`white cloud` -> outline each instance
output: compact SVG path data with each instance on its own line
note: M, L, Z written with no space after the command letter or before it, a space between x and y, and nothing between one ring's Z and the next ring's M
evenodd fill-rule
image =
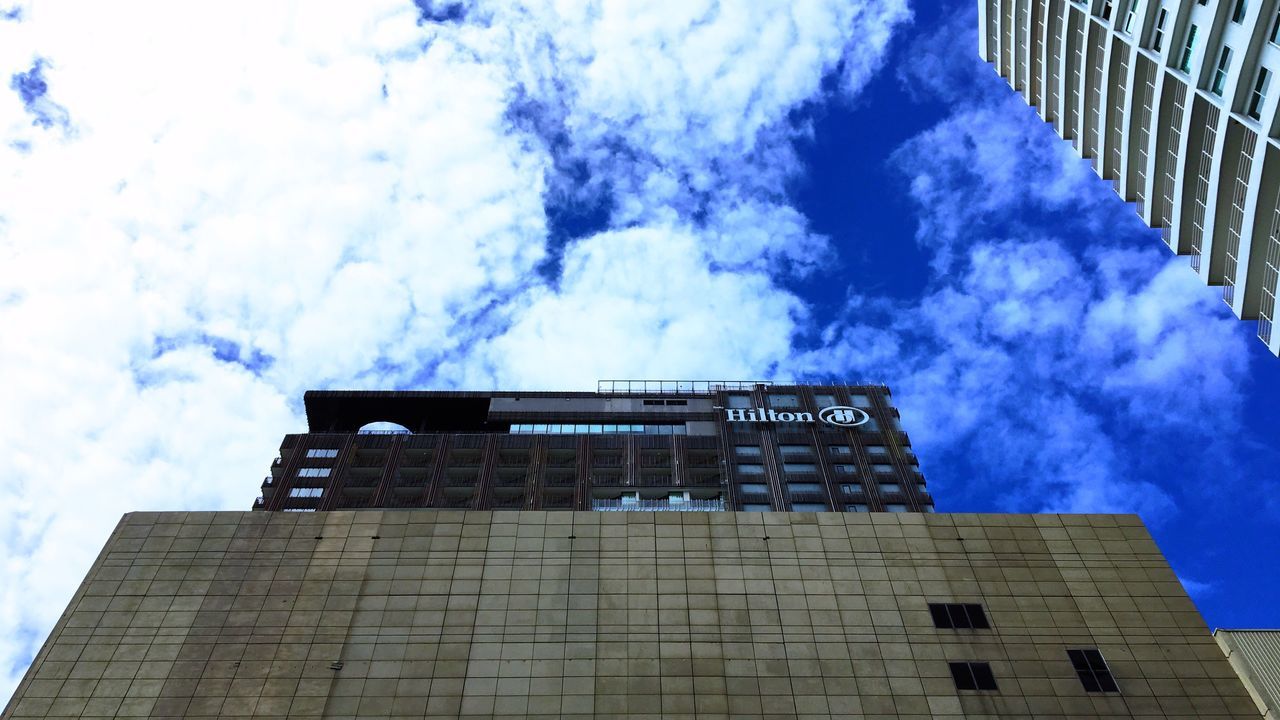
M37 127L16 93L0 92L0 354L6 412L0 419L0 551L8 557L0 583L0 617L13 632L0 640L0 695L13 686L120 513L133 508L246 508L282 434L305 426L296 409L304 388L329 386L388 387L420 382L582 384L582 375L761 375L786 353L805 308L775 284L778 274L804 275L828 248L787 201L783 184L799 170L790 141L808 131L790 121L792 111L822 99L824 77L853 95L880 63L893 28L909 16L903 0L854 5L838 0L791 3L468 3L461 22L421 24L412 3L387 1L341 6L233 4L210 13L171 3L25 6L21 22L0 22L0 75L27 71L41 57L50 99L67 110L68 131ZM612 220L563 249L564 276L548 284L535 271L549 257L547 202L605 203ZM757 322L729 327L713 318L750 312Z

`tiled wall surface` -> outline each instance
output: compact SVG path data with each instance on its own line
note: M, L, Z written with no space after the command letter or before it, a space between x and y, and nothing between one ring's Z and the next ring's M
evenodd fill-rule
M5 711L4 717L600 718L1057 717L1258 717L1256 709L1142 524L1134 516L980 515L873 513L684 513L478 512L417 510L316 513L136 513L125 517ZM1066 649L1099 647L1122 692L1087 693L1071 667ZM926 602L981 602L992 623L991 630L936 630ZM947 661L989 661L998 691L956 691Z

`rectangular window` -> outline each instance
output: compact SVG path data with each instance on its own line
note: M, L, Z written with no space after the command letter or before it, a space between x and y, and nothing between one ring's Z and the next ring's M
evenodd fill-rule
M784 456L812 456L812 447L808 445L790 444L782 444L780 449Z
M795 512L824 512L828 509L826 503L816 503L809 502L805 503L792 503L792 510Z
M867 505L862 503L851 503L845 505L845 510L848 512L868 512L869 509Z
M743 505L743 511L750 512L768 512L772 510L772 506L769 504L755 503L748 503Z
M1073 667L1087 692L1118 692L1119 689L1099 650L1095 648L1088 649L1073 649L1067 651Z
M1188 31L1181 58L1179 65L1179 69L1185 73L1190 73L1192 60L1194 55L1195 43L1198 31L1197 26L1191 25Z
M752 405L750 396L744 395L729 395L727 398L727 406L730 408L750 408Z
M888 454L888 449L882 445L871 445L866 448L869 455L876 456L883 456Z
M755 495L765 495L768 493L767 486L762 483L739 483L739 491L744 494Z
M1247 14L1248 4L1247 0L1236 0L1235 5L1233 10L1232 21L1237 24L1243 24L1246 14Z
M957 690L971 690L994 691L998 689L989 663L981 662L953 662L948 664Z
M873 464L871 467L873 473L893 473L894 469L892 465L888 464Z
M330 473L330 468L301 468L298 472L297 477L329 477Z
M739 474L744 475L764 475L763 464L749 464L739 464L738 467Z
M818 493L822 492L821 487L818 483L788 483L788 490L792 493Z
M1167 20L1168 15L1167 10L1162 8L1159 12L1156 24L1153 33L1151 47L1157 53L1161 51L1165 25Z
M769 404L771 408L800 408L799 397L793 394L769 394Z
M317 510L314 508L284 508L283 511L286 512L314 512Z
M1269 37L1269 42L1276 45L1280 45L1280 5L1277 5L1276 15L1273 19L1273 23Z
M846 445L832 445L828 446L830 454L836 456L847 456L852 454L852 451L850 447Z
M1136 15L1138 0L1128 0L1127 5L1127 9L1123 21L1121 31L1127 34L1132 34L1132 28Z
M1100 16L1103 20L1108 20L1110 19L1113 7L1113 0L1103 0Z
M928 607L936 628L943 629L989 629L990 625L980 604L972 603L929 603Z
M815 403L820 408L833 406L837 404L835 396L831 394L815 394Z
M1263 107L1269 87L1271 76L1270 72L1264 67L1260 67L1253 91L1251 95L1247 113L1249 117L1255 120L1260 120Z
M839 474L856 474L856 466L851 464L838 464L834 466L835 472Z
M783 468L786 473L803 474L816 473L816 465L812 463L784 463Z
M338 449L320 449L308 449L306 453L305 457L310 458L335 458L338 453Z
M736 454L741 457L761 457L761 450L759 446L749 445L737 445L735 448Z
M861 394L851 395L851 405L858 408L868 408L873 407L869 396Z
M891 503L885 505L885 511L898 513L903 512L908 512L908 508L906 504Z
M321 497L323 493L323 488L315 487L295 487L290 490L289 497L298 498L314 498Z
M858 430L865 432L880 432L880 427L876 419L870 417L866 422L858 426Z
M901 493L901 487L896 483L879 483L879 492L882 494L897 494Z
M853 495L862 493L862 489L860 485L854 484L843 484L839 486L843 493Z
M1212 93L1221 97L1223 94L1230 64L1232 53L1230 47L1224 46L1221 53L1215 72L1211 88Z

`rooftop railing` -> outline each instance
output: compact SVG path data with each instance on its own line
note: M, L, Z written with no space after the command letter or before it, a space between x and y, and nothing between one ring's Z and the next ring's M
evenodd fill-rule
M599 511L725 511L725 504L723 498L711 499L695 499L673 502L666 499L646 499L630 500L593 498L592 503L592 510Z

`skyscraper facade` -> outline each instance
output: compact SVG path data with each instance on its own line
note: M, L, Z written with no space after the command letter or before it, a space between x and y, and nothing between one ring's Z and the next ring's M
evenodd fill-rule
M253 511L132 513L123 517L5 709L3 718L657 718L681 720L977 717L1256 718L1253 701L1140 520L1130 515L936 514L884 386L604 382L595 393L319 392L306 394L309 432L286 437Z
M1280 64L1280 4L1264 0L979 0L979 52L1038 112L1127 201L1135 203L1140 217L1160 233L1172 252L1189 257L1192 268L1210 285L1221 286L1223 299L1239 318L1258 320L1258 335L1273 354L1280 355L1280 331L1273 331L1280 264L1280 161L1276 122Z
M312 391L304 396L310 432L286 436L254 509L296 511L373 508L656 510L930 511L934 505L888 388L873 385L837 386L781 385L751 382L602 381L595 392L406 392Z

